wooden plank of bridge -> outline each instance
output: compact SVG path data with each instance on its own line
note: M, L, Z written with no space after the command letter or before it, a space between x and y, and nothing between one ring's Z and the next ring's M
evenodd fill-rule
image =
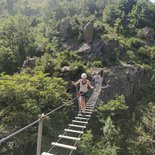
M64 131L69 132L82 134L85 133L83 131L75 130L68 129L64 129Z
M55 155L50 153L44 152L40 155Z
M77 148L77 147L69 145L67 145L59 143L52 142L52 145L55 146L68 149L72 150L76 150Z

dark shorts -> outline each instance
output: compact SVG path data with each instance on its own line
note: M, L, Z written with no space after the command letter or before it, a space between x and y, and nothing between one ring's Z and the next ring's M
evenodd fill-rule
M81 96L86 97L87 97L87 92L80 92Z

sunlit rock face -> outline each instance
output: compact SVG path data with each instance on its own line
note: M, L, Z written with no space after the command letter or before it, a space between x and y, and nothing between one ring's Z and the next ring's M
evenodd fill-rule
M85 43L86 44L83 44L78 50L79 55L81 53L85 54L86 53L90 53L91 51L91 46L89 44Z
M87 43L80 44L82 45L77 49L77 53L80 57L81 55L81 59L86 59L90 61L96 59L100 58L104 57L103 58L107 56L112 54L117 49L118 52L119 50L119 55L121 55L125 54L125 49L118 43L119 42L114 40L108 41L104 41L106 40L97 39L99 40L95 40L89 44Z
M84 30L84 38L87 43L91 43L93 39L94 31L94 21L90 21L85 25Z
M106 102L114 98L115 96L120 95L124 95L126 98L135 97L139 95L142 87L143 86L149 82L150 82L151 75L152 74L147 71L146 72L143 68L131 66L131 65L124 64L123 66L115 66L113 67L100 69L100 73L104 74L103 75L103 79L102 90L100 95L100 99L104 102Z

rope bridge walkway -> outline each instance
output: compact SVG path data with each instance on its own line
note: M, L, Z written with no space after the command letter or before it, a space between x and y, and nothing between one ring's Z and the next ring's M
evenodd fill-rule
M52 147L48 152L43 152L42 155L56 155L51 153L54 148L57 147L70 150L68 154L71 155L73 151L77 149L76 145L79 140L80 142L80 138L83 133L84 129L86 129L86 124L87 126L88 122L90 119L93 112L98 99L98 97L100 93L101 87L101 83L98 90L99 91L95 91L90 98L87 103L85 111L86 112L78 113L74 120L72 120L72 123L68 125L68 128L66 129L64 129L64 133L63 134L58 136L60 138L55 142L53 142L51 143ZM64 140L63 139L67 139L69 141L65 141L67 142L67 144L61 143L60 142ZM99 82L102 83L102 82L103 81Z
M93 92L87 103L85 111L81 113L78 113L76 117L74 118L70 124L68 124L68 128L64 129L64 133L58 136L58 140L56 142L52 142L51 144L52 146L49 151L41 153L41 149L42 143L41 145L42 140L42 136L43 122L44 118L48 117L49 115L53 114L60 109L66 105L64 104L62 105L45 115L44 114L40 115L38 120L35 121L21 129L14 133L0 140L0 145L13 137L38 123L39 123L38 132L37 146L37 150L36 155L56 155L57 153L55 154L51 152L54 152L56 148L59 149L67 150L69 152L66 154L70 155L77 149L76 144L77 146L78 141L80 141L80 138L84 132L84 129L86 129L88 122L90 119L93 112L99 96L101 90L102 82L103 79L101 79L100 84L97 90ZM79 97L75 97L72 101L73 101Z

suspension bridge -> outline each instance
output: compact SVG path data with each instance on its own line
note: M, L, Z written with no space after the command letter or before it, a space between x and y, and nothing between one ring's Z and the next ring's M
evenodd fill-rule
M72 155L73 151L77 150L77 143L81 140L80 138L84 132L84 131L87 127L87 123L88 124L98 100L98 98L100 94L102 85L102 80L103 80L102 78L99 87L99 89L95 90L87 102L85 111L81 112L79 112L75 118L68 124L68 128L65 128L63 134L60 134L58 137L57 141L53 142L51 142L51 147L48 151L42 152L42 139L43 123L44 119L45 119L59 110L66 105L64 104L62 104L62 105L46 114L41 114L38 119L38 120L35 121L21 129L6 137L1 139L0 141L0 145L5 142L19 134L29 128L37 124L39 124L38 127L38 131L37 146L36 155L56 155L54 148L55 149L63 149L67 150L67 154L70 155ZM71 100L79 99L78 98L78 96Z

